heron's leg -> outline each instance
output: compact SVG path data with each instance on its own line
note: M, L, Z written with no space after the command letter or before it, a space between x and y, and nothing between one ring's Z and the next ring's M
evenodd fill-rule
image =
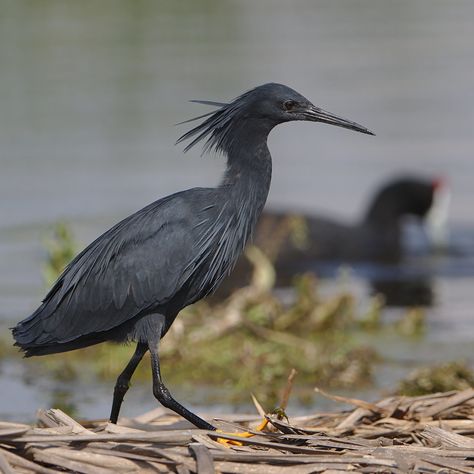
M110 418L110 422L116 424L118 419L120 409L125 395L129 388L130 380L138 365L149 348L146 343L139 342L132 357L125 368L119 376L118 376L114 390L113 401Z
M158 343L152 344L150 343L148 347L150 351L153 382L153 393L155 397L162 405L180 415L198 428L208 430L216 430L215 427L188 410L174 399L162 381L159 362L158 349Z

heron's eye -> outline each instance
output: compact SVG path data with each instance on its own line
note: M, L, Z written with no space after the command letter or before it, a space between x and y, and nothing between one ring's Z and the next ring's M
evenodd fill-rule
M298 104L296 101L292 100L288 100L284 102L283 101L283 106L284 110L289 111L291 111L295 109L298 105Z

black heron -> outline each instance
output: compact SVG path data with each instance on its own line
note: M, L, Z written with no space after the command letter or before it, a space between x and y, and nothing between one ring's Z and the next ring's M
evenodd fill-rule
M179 138L178 143L191 138L186 151L205 138L204 150L214 150L227 156L227 168L221 184L215 188L193 188L162 198L124 219L95 240L69 264L35 312L12 329L16 343L24 352L26 357L70 351L106 341L133 341L137 343L133 356L118 378L115 386L110 421L116 424L122 402L133 373L146 352L150 352L154 396L161 404L177 413L199 428L213 430L214 426L192 413L174 399L164 384L161 376L158 348L161 339L167 332L180 310L211 293L231 270L250 237L266 200L270 185L272 164L267 142L268 133L278 124L296 120L328 123L367 134L373 134L367 128L316 107L304 97L287 86L269 83L250 90L229 103L199 102L217 107L217 111L198 117L202 122Z

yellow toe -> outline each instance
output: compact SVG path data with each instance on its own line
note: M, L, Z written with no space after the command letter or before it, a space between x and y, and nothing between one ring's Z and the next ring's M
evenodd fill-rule
M236 440L231 440L223 438L217 438L217 442L227 447L234 446L241 446L244 444ZM250 438L256 435L247 431L242 432L226 433L230 435L245 438ZM263 431L268 424L268 419L263 419L261 423L255 428L255 431ZM219 432L224 433L221 429L216 431Z

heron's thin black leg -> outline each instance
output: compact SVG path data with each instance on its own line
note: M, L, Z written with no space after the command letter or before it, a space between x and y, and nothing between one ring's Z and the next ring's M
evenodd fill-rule
M174 399L162 381L160 370L158 351L158 344L154 345L149 344L149 347L151 359L151 363L153 382L153 394L162 405L180 415L198 428L208 430L216 430L215 427L188 410Z
M148 348L147 344L139 342L137 345L135 352L125 368L119 376L118 376L114 390L113 401L110 418L110 422L116 424L118 419L120 409L125 395L129 388L130 380L138 365L142 359Z

